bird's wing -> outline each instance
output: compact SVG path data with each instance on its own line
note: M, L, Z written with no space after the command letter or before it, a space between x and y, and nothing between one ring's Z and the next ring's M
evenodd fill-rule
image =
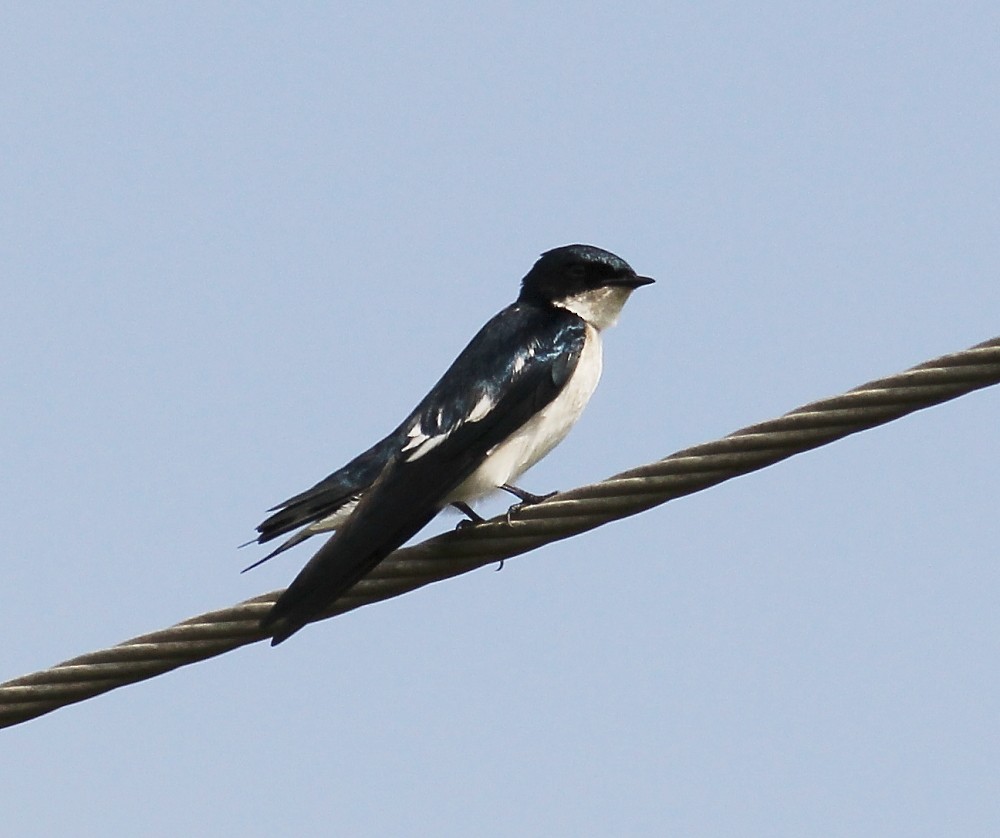
M400 445L397 430L309 489L271 508L274 513L257 526L258 537L254 540L262 544L301 526L327 517L369 488ZM266 558L269 558L287 547L283 545Z
M584 322L571 313L514 303L484 327L400 428L405 443L395 452L349 518L306 565L261 623L263 628L272 630L273 644L281 642L317 615L420 529L442 509L449 494L478 467L489 452L555 398L574 371L587 335Z

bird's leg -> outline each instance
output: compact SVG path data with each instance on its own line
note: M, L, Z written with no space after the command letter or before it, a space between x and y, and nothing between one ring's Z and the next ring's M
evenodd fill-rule
M467 516L467 520L460 520L456 526L456 529L460 529L478 524L483 523L485 519L477 513L466 503L462 501L457 501L452 503L453 506Z
M504 483L499 488L519 498L524 505L528 505L535 504L554 496L558 491L554 491L540 495L532 493L511 484Z
M506 516L508 525L511 523L511 515L526 506L536 504L556 495L558 491L554 491L541 495L535 494L510 484L505 483L500 486L501 489L519 498L521 502L513 504L508 510Z

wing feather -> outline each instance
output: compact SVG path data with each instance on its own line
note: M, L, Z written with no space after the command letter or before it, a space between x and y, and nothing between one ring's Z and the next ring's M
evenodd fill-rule
M345 523L313 556L261 623L263 628L272 630L274 644L281 642L327 608L390 553L414 535L442 509L450 492L475 470L487 453L528 421L541 408L553 400L573 373L586 339L586 324L568 311L515 303L488 322L396 433L404 440L415 427L435 445L412 449L409 457L398 447Z

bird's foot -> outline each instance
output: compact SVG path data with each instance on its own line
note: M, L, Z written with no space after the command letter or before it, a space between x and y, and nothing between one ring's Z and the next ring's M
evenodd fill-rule
M477 513L465 502L458 501L451 504L468 517L458 522L455 529L459 530L474 526L478 524L483 523L485 519Z
M511 516L515 514L525 507L539 503L552 497L557 494L557 490L544 494L535 494L522 489L511 484L503 484L500 488L520 498L519 502L514 504L508 508L506 515L506 520L508 524L512 523Z
M523 505L531 505L545 500L554 496L558 491L554 491L539 495L527 491L511 484L504 483L499 488L519 498Z

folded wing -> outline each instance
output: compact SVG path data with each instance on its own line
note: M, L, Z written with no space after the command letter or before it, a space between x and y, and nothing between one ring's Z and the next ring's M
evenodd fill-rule
M261 623L273 633L273 644L281 642L331 605L384 558L415 534L445 506L450 493L468 477L491 451L556 397L573 373L585 342L586 328L582 320L567 311L515 303L487 324L462 353L422 402L390 437L395 447L350 516L310 560ZM324 483L287 502L286 509L296 508ZM320 502L321 492L308 504L297 508L314 510Z

